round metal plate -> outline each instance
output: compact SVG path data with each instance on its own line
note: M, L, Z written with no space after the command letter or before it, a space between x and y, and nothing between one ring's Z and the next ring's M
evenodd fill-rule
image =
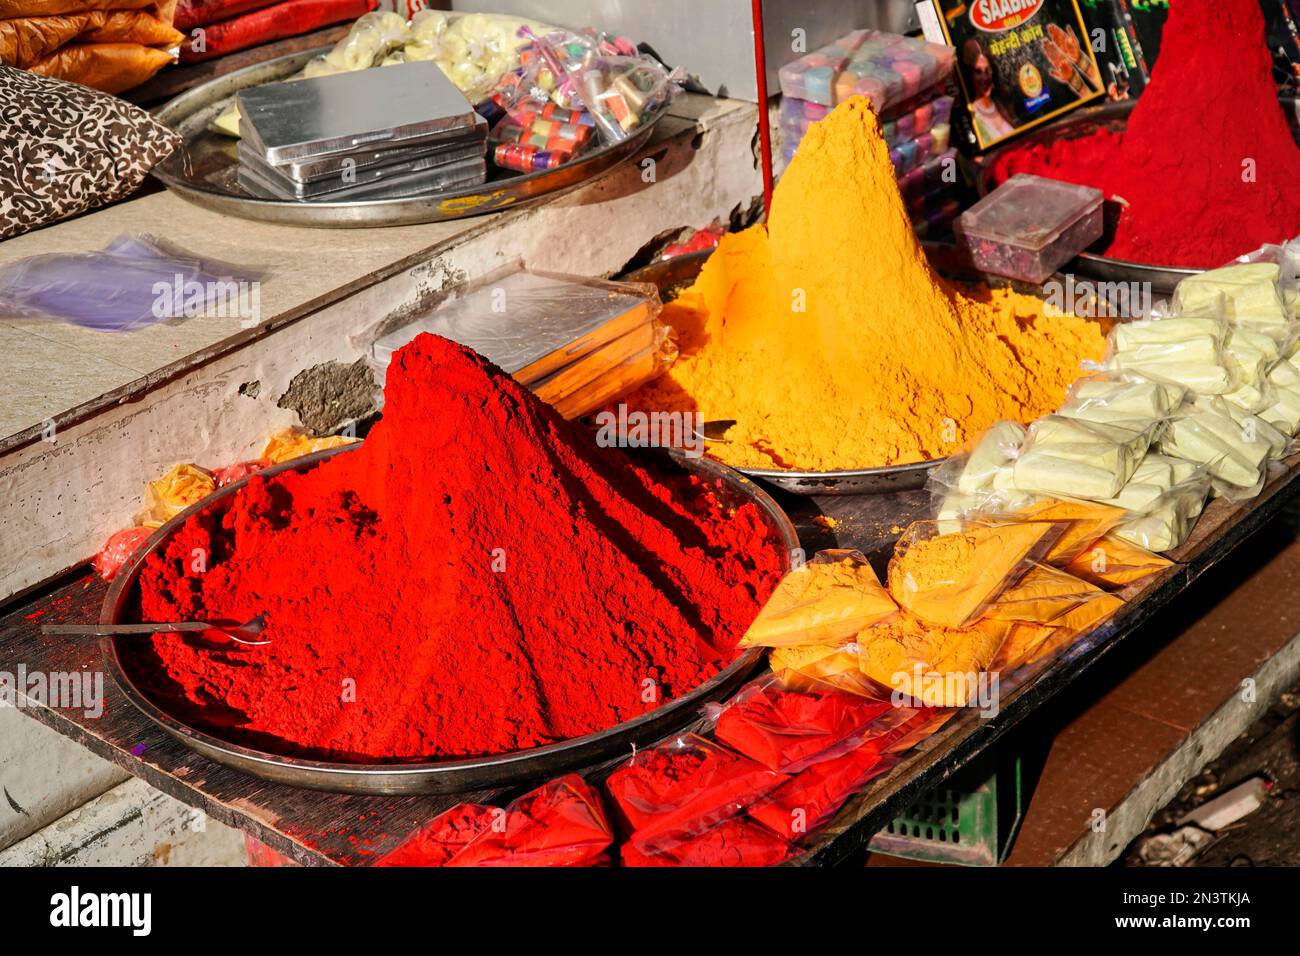
M1026 146L1047 143L1084 136L1104 127L1120 133L1137 102L1132 100L1084 108L1026 134L1007 145L993 150L986 154L976 181L979 196L985 195L992 186L991 173L998 159ZM1083 252L1069 266L1077 275L1108 282L1148 282L1155 293L1171 293L1180 280L1205 270L1188 267L1160 266L1121 259L1094 252ZM1288 97L1280 100L1294 137L1297 129L1300 100ZM1107 220L1107 235L1113 234L1114 222Z
M630 752L633 747L651 743L692 722L702 704L728 696L747 678L762 658L762 648L749 648L724 669L692 691L641 716L601 732L537 748L505 754L445 761L362 764L311 760L283 756L233 744L185 722L160 707L136 685L123 661L131 654L131 642L110 638L100 641L107 668L127 699L162 729L189 748L217 762L275 782L328 791L376 794L455 793L533 783ZM754 503L768 522L773 547L782 550L782 570L789 569L790 557L800 545L794 527L779 506L752 481L715 462L672 455L678 466L702 478L726 504ZM167 522L150 537L143 548L118 572L105 598L100 617L101 623L119 622L135 594L140 570L147 556L160 548L189 517L212 506L247 484L247 477L228 486ZM326 458L355 449L356 445L322 451L261 472L263 476L308 468Z
M284 80L300 70L312 57L330 50L326 47L280 57L218 77L176 97L155 113L156 119L183 135L184 145L151 173L178 196L205 208L248 219L301 226L342 228L404 225L456 219L533 203L545 197L576 187L633 155L644 145L669 107L663 105L623 142L596 147L578 159L552 170L524 174L494 169L484 184L442 191L425 196L358 201L324 202L293 202L253 198L237 184L236 139L210 131L209 126L239 89Z
M941 458L923 462L874 468L823 472L742 468L736 470L788 492L801 495L841 495L880 494L922 488L931 470L948 460ZM711 254L706 251L675 257L666 261L653 263L622 276L626 280L652 283L658 288L665 302L675 298L678 289L694 280Z

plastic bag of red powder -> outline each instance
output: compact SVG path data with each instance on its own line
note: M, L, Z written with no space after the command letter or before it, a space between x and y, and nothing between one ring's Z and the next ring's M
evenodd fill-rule
M258 459L233 464L211 470L211 475L217 488L223 487L270 466L271 462L263 459Z
M894 767L899 759L896 755L910 749L932 734L956 712L951 709L898 707L888 709L862 731L854 735L852 748L840 751L834 758L810 764L749 809L748 814L788 840L797 841L827 822L849 798L862 790L870 780Z
M870 780L891 768L898 760L894 757L883 757L878 744L868 743L832 759L811 765L796 775L749 810L750 816L788 840L798 840L811 833L832 817L849 798L860 791Z
M618 819L632 841L656 850L660 842L700 833L733 816L782 783L787 778L742 755L691 733L637 754L607 777L606 789L614 801Z
M477 836L490 827L494 819L504 819L504 811L489 805L461 803L436 817L391 852L373 865L384 867L440 867L445 865Z
M702 832L674 840L663 841L654 849L628 842L621 849L622 864L627 867L762 867L774 865L791 859L796 852L789 842L756 822L737 816L717 823Z
M143 527L130 527L113 533L95 556L92 562L94 568L104 580L111 580L122 566L150 536L154 529Z
M446 863L452 867L487 866L569 867L599 865L614 837L597 791L574 773L549 782L512 802L505 810L503 821L486 828Z
M773 674L767 674L748 685L720 710L714 732L717 739L772 770L787 773L795 773L816 762L833 758L856 746L866 728L892 706L886 701L872 700L833 690L802 692L784 689Z

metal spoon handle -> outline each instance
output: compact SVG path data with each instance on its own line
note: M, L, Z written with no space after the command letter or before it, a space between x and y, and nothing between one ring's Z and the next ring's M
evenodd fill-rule
M103 636L124 635L145 635L170 632L200 632L213 629L213 625L207 622L176 622L170 623L110 624L74 625L42 625L42 633L49 635Z

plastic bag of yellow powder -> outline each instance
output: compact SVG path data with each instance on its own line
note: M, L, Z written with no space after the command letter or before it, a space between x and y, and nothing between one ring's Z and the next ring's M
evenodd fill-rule
M1039 657L1041 649L1051 640L1055 646L1063 646L1109 616L1122 602L1093 585L1061 570L1044 565L1034 565L1015 585L1008 587L984 613L984 619L1014 622L1015 626L993 665L993 670L1011 670Z
M1015 622L1010 633L990 667L991 672L1009 672L1033 660L1042 646L1057 631L1053 627L1025 622Z
M316 452L349 444L358 440L342 436L330 436L314 438L294 428L288 428L272 435L269 439L260 457L273 463L278 464Z
M864 674L874 681L900 693L906 698L930 706L961 707L972 700L978 675L990 667L1003 643L1016 626L1010 622L982 620L969 627L936 626L905 612L862 632L858 637L859 662Z
M1051 635L1034 650L1031 660L1036 661L1049 659L1068 648L1102 624L1124 605L1125 601L1112 594L1102 592L1053 623Z
M1171 560L1112 535L1105 535L1098 540L1091 542L1065 569L1075 576L1104 588L1119 588L1158 573L1175 564Z
M741 646L781 646L827 644L849 640L861 630L896 612L897 606L882 585L871 566L860 552L836 549L819 552L810 562L788 573L775 590L740 642Z
M1028 566L1026 562L1038 562L1061 534L1061 524L1050 522L983 523L963 522L960 530L939 533L939 523L934 521L913 522L896 543L888 572L888 590L896 601L921 619L939 626L962 627L972 622L1008 586L1016 581ZM945 531L954 524L943 522Z
M1066 523L1064 530L1043 559L1044 563L1059 567L1067 567L1087 546L1132 516L1124 509L1092 502L1061 500L1048 500L1038 502L1020 510L1019 517L1034 521L1058 521Z
M150 526L167 521L190 506L204 499L215 490L215 483L210 474L193 464L183 463L175 466L164 475L148 484L146 493L147 511L141 523Z
M811 692L824 691L829 688L873 699L888 699L890 690L867 679L860 666L858 645L854 642L788 646L773 649L769 659L769 666L785 688L798 692Z
M985 611L982 617L996 620L1029 622L1039 624L1051 624L1101 592L1099 588L1068 573L1045 565L1033 565L1017 583L1005 589Z

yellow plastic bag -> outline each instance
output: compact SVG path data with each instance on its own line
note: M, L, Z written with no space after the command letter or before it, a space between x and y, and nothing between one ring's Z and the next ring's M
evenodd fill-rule
M944 522L942 534L936 521L914 522L897 542L888 570L888 591L899 604L930 624L960 628L974 621L991 602L1027 569L1026 562L1039 560L1060 536L1061 524L1050 522Z
M871 566L860 552L836 549L819 552L809 563L786 574L740 642L741 646L761 646L774 647L830 644L851 640L859 631L897 612L897 606L882 585Z
M352 443L358 439L341 436L330 436L314 438L294 428L290 428L274 434L269 439L259 458L278 464L320 451Z
M160 478L149 483L147 487L147 514L142 524L149 526L154 522L164 522L205 498L215 490L216 486L211 474L192 464L185 463L177 465Z

